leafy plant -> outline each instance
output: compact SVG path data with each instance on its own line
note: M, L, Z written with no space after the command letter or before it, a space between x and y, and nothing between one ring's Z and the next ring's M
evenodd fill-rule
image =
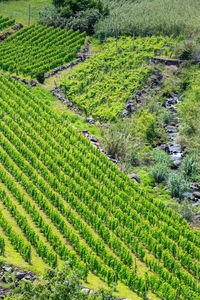
M184 193L188 190L188 186L183 176L182 175L178 175L174 173L171 173L169 177L169 181L168 182L170 190L172 197L178 198L178 199L182 200L184 197Z
M160 183L167 179L168 178L169 170L168 166L164 163L158 163L154 165L151 169L151 174L155 181L159 183Z

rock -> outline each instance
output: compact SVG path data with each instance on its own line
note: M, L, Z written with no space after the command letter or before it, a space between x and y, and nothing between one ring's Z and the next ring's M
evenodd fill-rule
M200 215L195 215L193 218L195 219L193 220L200 221Z
M183 194L184 198L187 198L189 200L193 200L193 198L194 198L192 193L190 192L186 192Z
M169 152L169 148L167 144L162 144L158 146L158 148L164 151Z
M6 275L4 274L0 279L0 281L6 283Z
M196 191L200 191L200 185L196 183L194 183L190 185L190 187L191 189Z
M89 294L90 293L90 289L85 288L84 287L81 291L86 294Z
M98 140L95 138L97 137L91 136L90 137L90 141L94 142L95 144Z
M90 117L86 117L86 121L91 124L95 124L95 120L94 119Z
M139 180L138 176L134 173L127 175L132 179L133 179L139 183L140 183L140 178Z
M176 169L180 167L181 165L181 161L180 160L177 160L173 161L172 169Z
M13 267L9 267L3 266L2 269L6 272L13 272L14 268Z
M126 106L127 111L131 113L135 110L135 108L133 104L132 103L128 103Z
M17 272L16 277L19 281L20 280L23 279L26 275L26 273L21 272Z
M200 199L200 192L195 191L194 193L193 191L193 196L198 199Z
M166 131L169 133L173 133L177 132L177 127L176 126L172 126L168 125L167 127L166 125Z
M90 133L86 130L83 130L82 132L85 136L85 134L89 134Z
M27 275L23 278L30 281L33 281L31 280L35 278L33 278L29 275Z

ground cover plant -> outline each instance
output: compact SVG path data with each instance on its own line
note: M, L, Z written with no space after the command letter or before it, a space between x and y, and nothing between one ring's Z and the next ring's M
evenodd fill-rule
M63 81L61 85L68 99L75 104L87 115L91 115L100 121L115 120L127 101L133 96L135 91L139 88L145 79L149 75L150 67L146 66L143 66L147 61L167 44L173 44L173 41L169 38L162 37L140 38L136 39L133 44L132 37L118 39L117 45L115 39L109 39L104 46L105 49L94 55L91 60L86 61L77 69L71 72Z
M152 293L154 298L177 299L177 294L180 299L198 299L200 295L200 287L198 283L200 276L200 262L199 235L195 230L191 230L188 224L179 216L143 188L138 186L112 163L81 134L73 128L53 111L42 94L37 96L31 93L31 88L4 76L0 76L0 97L1 101L0 112L0 153L1 209L0 228L8 240L26 262L33 263L33 257L39 257L46 265L56 268L61 262L69 259L73 261L73 265L80 269L85 280L90 271L110 285L116 285L121 281L143 299Z
M35 79L40 74L45 73L58 66L65 64L74 59L77 52L85 42L85 33L76 32L57 29L52 27L33 25L23 29L6 39L6 41L0 45L0 68L6 71L13 72L17 74L29 75Z

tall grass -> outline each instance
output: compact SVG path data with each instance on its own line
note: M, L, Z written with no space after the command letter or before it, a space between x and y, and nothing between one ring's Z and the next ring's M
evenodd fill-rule
M199 32L200 26L200 0L132 0L111 0L113 1L103 0L110 6L110 16L107 17L100 20L96 27L97 33L100 37L115 36L117 32L122 35L132 34L144 36L151 35L174 35L176 36L182 33L186 35L190 35Z

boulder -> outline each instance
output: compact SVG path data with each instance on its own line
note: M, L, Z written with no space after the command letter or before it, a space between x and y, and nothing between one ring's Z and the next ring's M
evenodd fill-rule
M138 176L134 173L127 175L132 179L138 182L139 184L140 182L140 178L139 180Z
M95 124L95 120L94 119L90 117L86 117L86 121L91 124Z
M196 191L194 193L193 191L193 196L198 199L200 199L200 192Z
M20 280L23 279L26 275L26 273L22 272L17 272L16 277L19 281Z

